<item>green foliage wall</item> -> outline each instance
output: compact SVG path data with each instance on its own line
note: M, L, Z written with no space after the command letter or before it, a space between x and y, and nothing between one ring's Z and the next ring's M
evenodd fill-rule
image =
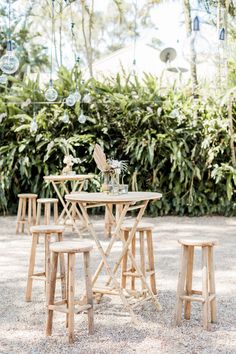
M146 76L145 82L141 84L137 79L127 78L125 82L118 78L105 84L94 81L89 81L80 85L80 91L83 97L89 91L93 99L90 104L77 103L73 108L66 108L70 117L70 122L66 124L61 120L64 110L63 104L37 105L37 120L39 128L36 134L29 133L33 114L32 104L27 104L27 99L33 100L33 91L36 101L44 101L43 92L38 88L38 84L26 79L22 82L12 82L10 93L3 90L0 102L0 212L12 212L16 210L17 193L31 191L48 197L53 190L44 184L43 175L59 173L63 167L63 159L66 149L82 160L75 169L79 172L98 172L91 156L95 142L102 144L107 156L129 161L129 174L124 177L124 181L129 183L129 189L149 190L163 192L162 201L150 205L149 212L153 215L173 214L182 215L198 215L209 214L236 215L235 201L236 171L231 165L230 158L228 123L224 105L220 105L215 97L206 96L193 99L188 88L180 89L173 88L168 90L160 89L154 77ZM59 78L55 84L61 96L66 97L75 86L72 74L61 68L59 74ZM89 118L85 124L80 124L77 119L82 108ZM94 184L89 187L93 190L98 187Z

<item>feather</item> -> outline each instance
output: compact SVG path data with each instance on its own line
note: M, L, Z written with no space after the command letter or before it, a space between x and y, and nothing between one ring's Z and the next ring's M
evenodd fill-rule
M108 170L109 168L109 166L107 162L106 156L100 145L96 144L94 149L93 156L94 159L96 163L99 170L103 172Z

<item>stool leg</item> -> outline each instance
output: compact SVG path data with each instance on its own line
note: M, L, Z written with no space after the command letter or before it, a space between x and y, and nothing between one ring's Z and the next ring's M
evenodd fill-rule
M56 252L52 252L52 261L50 279L49 293L48 300L48 306L54 304L55 291L56 283L57 267L58 259L58 255ZM46 336L51 336L52 332L53 310L48 308L47 311L46 333Z
M66 299L66 286L65 269L64 254L62 253L60 253L60 271L61 283L61 287L62 299ZM58 233L57 238L58 242L61 242L62 240L62 233Z
M56 202L54 202L54 223L57 224L58 218L58 203Z
M134 258L135 258L136 250L136 235L134 235L132 240L131 247L131 251ZM133 275L131 278L131 290L135 290L135 278ZM131 272L135 272L135 268L132 264L131 271Z
M203 323L204 329L208 330L208 309L209 305L208 286L208 267L207 263L208 257L208 247L202 247L202 293L204 300L204 302L202 306L203 310Z
M50 205L51 207L50 203L45 203L45 212L44 217L45 223L46 225L50 224Z
M26 212L27 200L25 197L23 200L23 206L22 217L22 221L24 221L21 225L21 232L24 233L24 230L26 218Z
M29 198L28 203L28 234L30 231L31 222L32 212L32 200L33 199Z
M41 211L41 203L37 203L37 212L36 225L40 225Z
M36 217L37 213L36 200L36 199L35 197L32 201L33 215L33 221L32 222L34 226L36 224L36 220L37 216Z
M67 308L68 310L68 306L69 292L69 252L67 255L67 269L66 284L66 300ZM68 321L69 315L67 312L66 317L66 328L68 328Z
M151 272L150 279L150 283L153 294L156 295L157 293L156 285L155 272L154 256L153 243L152 235L152 231L149 230L146 232L147 236L147 247L149 263L149 271Z
M69 290L68 303L68 312L69 310L68 317L68 325L69 339L69 343L73 343L74 341L74 292L75 280L74 267L75 259L75 255L74 253L70 253L69 256L68 273L69 271L69 282L68 286Z
M32 276L34 272L34 268L35 264L36 254L37 240L38 234L33 233L32 236L32 240L30 257L29 264L28 273L27 286L26 290L25 301L27 302L31 301L32 289L32 285L33 281Z
M144 243L144 232L142 231L139 232L140 249L140 268L145 278L146 275L145 264L145 260ZM142 292L144 296L145 294L145 292L143 292L144 288L145 288L143 282L140 283L142 283L141 287L142 285Z
M46 297L46 302L48 305L49 295L50 277L50 251L49 247L50 243L50 234L46 234L45 237L45 271L46 281L45 285Z
M208 247L208 258L209 276L209 288L211 296L212 294L215 295L215 275L214 264L213 251L213 247ZM216 308L216 299L213 299L210 304L211 310L211 322L214 323L217 321Z
M186 295L192 296L192 277L193 269L194 251L194 247L190 246L188 246L188 260L187 267L186 286ZM188 320L190 319L191 307L191 301L189 301L185 300L184 313L184 318Z
M182 296L184 293L184 289L187 267L187 257L188 251L187 246L182 246L182 251L181 264L179 273L178 278L177 292L176 311L176 325L179 325L181 320L182 306L183 300L179 297Z
M124 256L123 256L121 268L121 287L125 289L126 287L126 282L127 276L123 273L127 272L127 265L128 257L128 253L126 252ZM129 233L128 231L123 231L125 241L127 241Z
M88 309L88 322L89 334L93 334L94 332L94 321L93 302L93 297L92 286L90 268L90 254L89 252L85 252L84 255L84 268L85 276L86 290L87 304L90 304L92 308Z
M23 200L20 196L19 201L17 216L16 229L16 233L20 232L19 231L19 228L21 219L22 213Z

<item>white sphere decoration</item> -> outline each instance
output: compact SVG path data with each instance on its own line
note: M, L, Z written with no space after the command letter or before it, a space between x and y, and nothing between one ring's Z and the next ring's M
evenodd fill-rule
M61 116L61 120L64 122L62 123L69 123L69 116L67 112L65 111L62 117Z
M66 99L65 101L67 106L71 107L75 105L76 101L76 99L74 95L74 94L71 93Z
M8 79L7 75L3 74L1 75L0 76L0 84L5 85L7 83Z
M37 132L38 128L38 123L37 125L36 117L34 117L30 125L30 132L33 133Z
M186 60L191 63L194 63L199 64L204 62L208 60L211 54L211 48L210 44L207 39L202 36L200 32L200 24L198 16L197 15L194 19L193 24L193 29L192 33L187 39L184 44L183 49L183 55Z
M85 116L82 110L81 112L80 115L78 118L79 123L84 124L86 122L87 118L86 114Z
M50 80L49 84L49 88L47 89L45 93L45 97L47 101L52 102L56 100L58 96L58 95L57 91L53 88L52 80Z
M0 58L0 68L3 72L4 73L9 75L13 74L18 70L19 66L19 61L17 57L16 57L12 48L12 42L9 40L7 43L7 53Z

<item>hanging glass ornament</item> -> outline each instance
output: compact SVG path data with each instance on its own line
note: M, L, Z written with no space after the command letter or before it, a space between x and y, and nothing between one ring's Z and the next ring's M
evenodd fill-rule
M57 91L53 88L53 84L52 79L50 79L49 86L50 87L46 90L45 95L45 97L47 101L52 102L56 100L58 96L58 95Z
M79 123L84 124L86 122L87 118L86 114L85 116L82 110L81 112L80 115L78 118Z
M0 84L5 85L7 83L8 79L7 75L3 74L1 75L0 76Z
M69 116L67 112L65 110L64 113L62 117L61 116L61 121L66 124L69 123Z
M83 103L90 104L92 100L91 96L88 92L86 95L85 93L85 97L84 95L82 102L83 100Z
M36 120L36 116L35 113L32 121L30 125L30 132L32 133L36 133L38 129L38 125Z
M13 41L9 40L7 42L7 53L1 57L0 62L0 68L4 73L9 75L13 74L18 70L19 66L19 61L17 57L15 55L12 46L12 42Z
M80 94L78 89L76 89L76 91L74 93L74 97L76 101L82 100L81 99L81 94Z
M193 21L193 27L192 34L188 37L183 46L183 55L186 60L191 63L194 63L199 64L204 62L208 60L211 55L211 48L210 44L207 39L202 36L200 32L200 23L199 18L200 17L196 16Z
M67 106L71 107L75 105L76 101L76 99L73 93L70 93L68 97L67 97L65 101Z

